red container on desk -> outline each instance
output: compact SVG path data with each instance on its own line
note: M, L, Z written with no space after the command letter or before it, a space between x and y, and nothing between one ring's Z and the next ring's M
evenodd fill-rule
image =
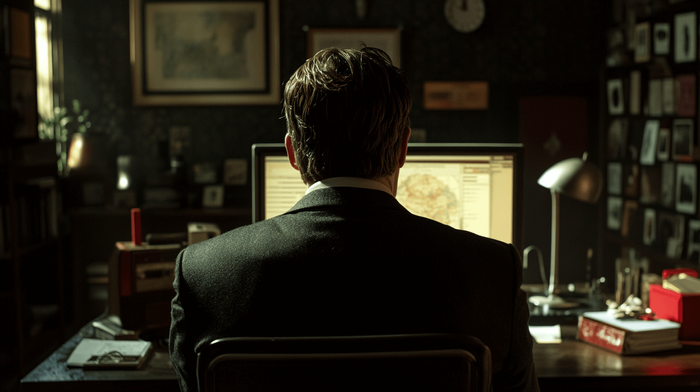
M700 293L683 294L663 288L661 285L651 284L649 296L649 306L657 317L680 323L679 340L691 340L700 339Z

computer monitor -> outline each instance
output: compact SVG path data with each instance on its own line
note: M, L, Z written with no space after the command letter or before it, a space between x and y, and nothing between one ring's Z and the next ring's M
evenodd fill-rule
M467 230L477 234L513 244L522 251L522 204L523 144L409 144L407 161L400 172L398 185L397 200L412 213L433 219L459 229ZM257 222L285 213L304 195L307 187L302 181L299 173L289 165L284 144L257 144L252 146L252 179L253 221Z

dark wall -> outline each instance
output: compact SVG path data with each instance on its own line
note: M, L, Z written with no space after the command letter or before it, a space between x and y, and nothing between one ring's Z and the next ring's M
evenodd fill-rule
M428 142L520 142L518 104L520 96L537 95L584 95L595 108L599 65L603 63L603 21L607 13L600 1L523 0L486 0L486 23L478 30L470 34L458 33L449 26L443 14L444 1L428 0L370 0L367 15L363 21L356 16L354 0L280 0L280 19L281 77L283 81L306 59L306 39L303 27L402 27L402 64L410 78L414 102L411 118L412 127L426 129ZM63 0L64 26L65 99L78 99L90 110L93 129L108 133L113 143L105 159L113 160L115 155L127 153L147 157L157 154L158 143L166 140L170 126L189 126L194 139L186 155L187 162L212 162L220 166L225 158L249 158L251 144L259 142L282 142L285 131L280 106L188 107L134 107L131 101L132 90L129 57L129 0ZM490 109L485 111L427 111L422 108L422 82L437 80L487 80L490 84ZM546 201L543 214L525 215L525 245L535 244L542 248L548 261L549 238L549 207ZM249 187L240 187L231 203L247 208L250 202ZM536 268L526 271L526 280L540 281ZM597 135L597 120L590 118L588 135ZM534 156L542 153L541 146L527 146L527 153ZM532 236L532 232L542 232L541 236Z

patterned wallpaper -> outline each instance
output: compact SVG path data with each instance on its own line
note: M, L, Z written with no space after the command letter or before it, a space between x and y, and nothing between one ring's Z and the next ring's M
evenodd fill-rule
M408 71L414 94L413 127L426 129L428 142L502 142L517 141L517 115L513 109L519 85L533 83L556 84L579 83L597 83L601 41L601 6L595 1L523 0L487 0L486 21L480 29L470 34L458 33L450 28L443 15L443 2L434 0L370 0L367 16L362 21L355 15L353 0L280 0L281 46L281 76L284 81L305 59L306 45L304 27L402 27L403 66ZM131 77L129 59L129 0L63 0L64 19L65 93L66 100L79 99L91 112L94 130L110 133L116 152L154 155L159 141L166 140L170 126L189 126L194 137L186 158L191 162L210 161L219 164L226 158L247 158L252 142L281 142L284 132L280 106L184 107L134 107L131 102ZM457 111L447 112L422 110L422 82L432 80L487 80L492 84L491 110L478 112Z
M457 32L448 25L444 16L444 0L370 0L366 18L356 16L354 0L280 0L280 38L281 78L283 82L306 58L306 35L304 27L402 27L402 66L408 73L413 93L412 127L426 129L428 142L516 142L523 139L518 130L518 97L526 95L551 94L577 94L577 88L596 92L604 51L604 31L609 12L602 1L523 0L486 0L486 21L477 31L467 34ZM226 158L250 158L250 144L262 142L282 142L285 129L280 106L176 107L135 107L131 100L132 89L129 56L129 0L63 0L64 21L65 100L79 99L90 111L94 130L106 134L111 141L110 148L103 158L113 167L117 153L139 156L144 171L152 170L160 146L167 142L170 127L190 127L192 140L185 152L186 163L210 162L220 167ZM490 109L485 111L429 111L422 108L422 82L440 80L484 80L490 82ZM534 207L525 211L525 246L535 244L541 247L548 261L549 239L549 193L532 183L525 186L525 201ZM226 189L227 206L250 207L250 189L249 185ZM588 214L578 227L595 227L595 214ZM525 280L538 281L539 276L535 267L526 271ZM582 256L574 248L562 251L561 258ZM587 241L575 238L585 246L595 243L595 234L591 232ZM596 143L597 130L589 129L589 144ZM526 155L535 156L541 153L529 145ZM598 120L593 117L589 123L595 129ZM596 152L596 145L589 145L588 151Z

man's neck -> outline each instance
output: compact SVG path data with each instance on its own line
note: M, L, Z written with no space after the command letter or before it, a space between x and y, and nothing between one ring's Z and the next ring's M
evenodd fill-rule
M318 189L336 187L350 187L379 190L383 191L395 197L397 188L396 181L397 176L388 176L375 179L370 179L354 177L334 177L324 180L319 181L309 186L306 192L307 194Z

